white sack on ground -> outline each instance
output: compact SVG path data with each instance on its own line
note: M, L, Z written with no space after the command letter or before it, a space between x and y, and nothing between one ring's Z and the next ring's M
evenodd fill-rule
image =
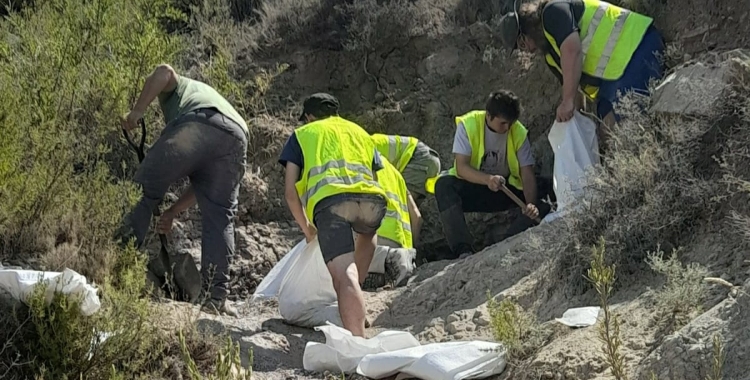
M479 379L502 373L506 365L505 349L502 344L479 341L435 343L421 346L411 333L400 331L385 331L370 339L366 339L352 336L348 331L336 326L329 325L316 327L316 330L323 331L326 337L326 343L308 342L303 357L303 368L310 371L326 371L350 373L355 372L369 378L380 379L399 374L398 379L415 378L437 380Z
M97 293L97 289L88 283L85 277L70 269L66 269L61 272L53 272L17 269L0 269L0 288L9 293L11 297L21 301L26 302L28 296L32 294L34 287L41 282L46 282L46 290L45 299L48 304L51 302L55 292L59 292L68 295L80 297L80 310L83 316L88 316L92 315L98 311L101 305Z
M278 297L279 311L282 317L289 324L310 328L323 325L329 322L337 326L343 326L338 308L337 299L330 274L324 262L317 237L307 245L304 238L274 266L255 291L253 299ZM381 260L384 264L388 249L376 249L376 256L382 256ZM378 261L378 257L374 257L373 262Z
M589 118L576 111L573 118L566 122L555 122L548 134L548 138L554 153L553 186L557 200L557 210L553 213L548 214L542 222L549 222L569 212L579 206L577 202L582 195L585 175L587 171L595 165L599 165L598 142L596 132L596 124Z

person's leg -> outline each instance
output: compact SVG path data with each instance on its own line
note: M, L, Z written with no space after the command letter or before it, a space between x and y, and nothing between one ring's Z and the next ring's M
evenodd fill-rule
M170 185L180 179L187 176L192 172L206 150L212 148L204 146L199 142L194 142L193 137L195 130L180 120L176 120L162 131L161 135L148 151L144 159L140 164L133 181L141 188L141 198L123 221L122 243L126 243L134 235L136 247L141 248L149 229L154 210L161 201Z
M224 302L229 293L229 261L235 252L234 229L234 221L237 211L239 186L245 171L247 140L241 127L222 114L211 111L203 111L196 114L194 123L200 130L202 140L211 145L213 154L204 160L197 171L190 176L191 181L201 213L202 221L202 245L201 268L203 280L209 290L212 302L221 308L226 306Z
M622 115L614 111L618 104L627 93L633 92L645 96L649 95L649 86L651 81L662 79L664 72L664 65L663 61L665 49L664 42L660 32L652 25L647 31L619 80L615 81L604 81L600 87L597 105L597 115L602 121L599 127L599 146L606 149L612 129L622 119Z
M350 331L355 336L365 337L365 308L364 299L360 286L360 277L358 266L362 266L366 275L369 262L366 257L369 251L369 261L374 251L375 235L358 236L356 246L352 232L352 221L360 209L358 202L350 200L345 196L332 196L321 201L316 207L314 213L314 223L318 231L318 239L323 257L331 275L339 306L339 310L344 328ZM355 261L356 250L360 250L359 265Z
M419 142L410 160L405 167L402 173L401 173L406 183L408 189L414 198L418 207L428 194L425 188L425 183L428 178L435 177L440 172L441 166L440 160L438 154L433 149L429 148L425 143Z
M447 175L439 178L435 186L435 193L443 229L452 254L448 259L454 259L465 253L473 253L473 238L468 229L464 215L465 212L498 212L512 208L514 204L502 191L492 192L487 186L471 183L454 176Z

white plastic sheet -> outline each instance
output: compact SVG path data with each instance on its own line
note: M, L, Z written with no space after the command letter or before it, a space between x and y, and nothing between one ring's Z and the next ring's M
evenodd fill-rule
M579 308L573 308L566 310L561 318L556 318L555 320L570 327L585 327L590 326L596 323L600 311L600 307L583 307Z
M399 331L385 331L369 339L352 336L348 331L336 326L328 325L315 328L325 333L326 343L308 342L303 357L303 366L308 371L326 371L350 373L355 372L368 378L381 379L398 374L397 379L417 378L435 380L448 380L479 379L502 373L506 366L505 349L502 344L478 341L434 343L422 346L410 333Z
M17 269L6 269L0 268L0 287L8 293L14 298L23 302L27 302L27 297L33 292L34 288L39 282L46 282L46 291L45 298L47 303L51 302L55 292L59 292L67 295L80 296L80 310L83 316L90 316L97 312L101 306L99 298L95 287L88 283L85 277L70 269L66 269L61 272L52 272Z
M564 123L558 122L554 123L548 135L549 141L555 155L554 164L553 185L557 201L557 210L544 218L543 222L549 222L571 211L580 205L579 201L582 195L582 188L586 172L595 165L599 165L598 143L596 132L596 124L589 118L576 111L572 119Z

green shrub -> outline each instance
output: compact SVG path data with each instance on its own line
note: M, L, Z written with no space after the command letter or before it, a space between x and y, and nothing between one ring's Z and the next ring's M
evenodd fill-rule
M526 311L513 301L507 298L498 302L488 293L488 301L487 306L490 319L490 324L495 340L502 343L506 347L507 351L508 361L515 365L527 359L536 352L543 346L545 337L544 330L538 323L534 314Z
M101 259L112 256L111 236L122 215L134 204L136 193L130 181L118 181L132 176L135 157L122 139L118 118L134 103L144 76L158 63L169 60L180 48L179 41L163 32L160 19L179 18L166 0L49 0L11 14L0 23L0 121L0 190L3 200L0 210L0 257L6 259L26 259L68 242L82 249L82 266L74 269L99 281L106 270L101 270L102 260L110 267L114 261ZM149 114L146 119L152 119L157 115Z

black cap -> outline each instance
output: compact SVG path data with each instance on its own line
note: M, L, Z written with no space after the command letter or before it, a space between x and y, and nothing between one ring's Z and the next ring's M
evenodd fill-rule
M307 114L309 114L318 117L323 117L333 115L338 113L339 103L337 99L332 95L325 93L315 93L306 98L303 104L303 110L299 118L299 121L304 121Z

